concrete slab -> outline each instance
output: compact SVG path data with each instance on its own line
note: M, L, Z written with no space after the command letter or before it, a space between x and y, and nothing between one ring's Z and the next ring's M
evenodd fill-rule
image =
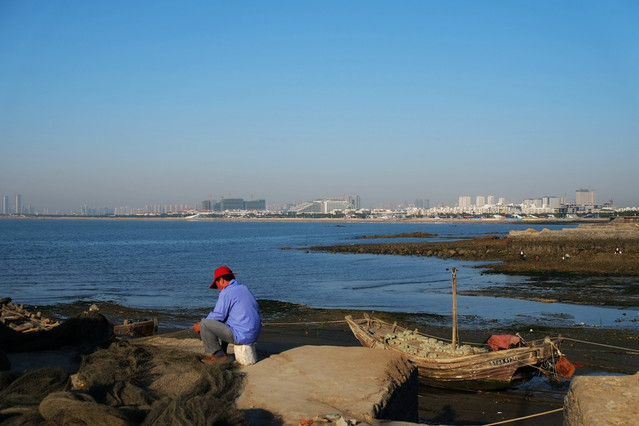
M631 376L581 376L573 378L569 391L564 400L564 426L635 425L639 424L639 373Z
M246 375L246 385L237 402L240 409L246 410L263 409L281 418L285 424L299 425L302 420L336 414L348 419L374 423L379 419L416 422L418 418L418 380L416 368L404 357L391 351L378 350L360 347L302 346L269 357L253 365L241 368Z

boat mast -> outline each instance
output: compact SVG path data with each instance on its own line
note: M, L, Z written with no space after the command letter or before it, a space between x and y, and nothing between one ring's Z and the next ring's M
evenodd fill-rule
M452 330L452 348L455 349L457 348L458 333L457 312L456 286L456 272L457 272L456 268L452 268L452 299L453 297L452 314L453 323Z

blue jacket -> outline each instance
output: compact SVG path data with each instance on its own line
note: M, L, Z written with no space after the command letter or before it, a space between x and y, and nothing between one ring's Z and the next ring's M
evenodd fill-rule
M251 344L257 341L262 327L258 303L251 291L237 280L233 279L228 286L221 290L218 300L213 311L205 318L220 321L228 325L232 331L237 344Z

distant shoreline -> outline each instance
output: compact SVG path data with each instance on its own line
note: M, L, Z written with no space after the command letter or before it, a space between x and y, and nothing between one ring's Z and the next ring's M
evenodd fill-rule
M0 216L0 220L125 220L134 220L203 222L211 221L224 222L312 222L347 223L455 223L516 224L528 223L533 224L569 224L592 223L609 223L613 218L585 218L581 219L569 218L506 219L442 218L395 218L391 219L371 218L299 218L295 217L287 218L268 217L264 218L239 218L219 217L203 218L169 217L127 216L110 217L106 216L69 216L39 215L37 216Z

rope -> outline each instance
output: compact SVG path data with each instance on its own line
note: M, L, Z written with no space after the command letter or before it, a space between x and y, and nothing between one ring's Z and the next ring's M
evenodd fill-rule
M344 320L337 320L333 321L322 321L300 322L296 322L274 323L262 323L263 326L276 326L297 325L313 325L320 324L318 325L327 324L346 323L346 321Z
M562 352L560 350L556 344L555 346L555 343L551 341L551 345L557 352L560 357L563 356ZM554 358L554 352L553 354L553 360Z
M622 347L604 344L591 342L586 341L572 338L562 337L562 339L566 340L570 340L576 342L587 344L595 345L604 347L626 351L630 354L637 355L639 355L639 351L635 349L626 348Z
M564 407L552 410L527 416L496 422L483 425L486 426L491 426L504 424L532 418L550 414L558 412L563 410L563 408Z

